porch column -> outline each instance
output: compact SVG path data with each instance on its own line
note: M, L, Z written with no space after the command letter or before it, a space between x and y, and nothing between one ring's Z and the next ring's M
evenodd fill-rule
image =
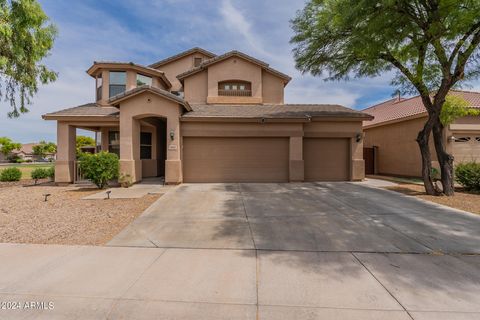
M109 132L109 128L101 128L100 133L101 131L101 151L107 151L109 150L108 146L109 136L108 138Z
M167 155L165 163L165 184L177 184L181 183L183 179L182 172L182 165L180 155L180 143L181 139L180 128L180 123L178 118L169 117L167 120L166 140L167 150ZM173 140L171 134L171 133L173 133Z
M127 174L131 176L132 182L137 182L142 180L142 166L140 158L140 125L139 121L127 116L120 117L120 174Z
M290 182L297 182L304 181L304 171L303 148L303 136L290 136L290 151L289 174L289 178Z
M55 183L70 183L74 182L74 162L76 159L76 128L66 123L58 121L57 124L57 158L55 164Z

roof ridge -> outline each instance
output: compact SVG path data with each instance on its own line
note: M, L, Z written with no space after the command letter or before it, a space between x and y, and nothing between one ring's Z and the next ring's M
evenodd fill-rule
M176 54L160 60L154 63L149 65L149 67L156 68L166 63L174 61L190 54L196 52L200 52L205 55L213 57L217 56L217 55L211 52L200 47L196 46Z
M376 103L376 104L363 109L360 111L364 111L378 106L386 103L390 101L398 99L399 98L390 98L392 99L385 100L382 102ZM408 99L409 98L400 98L403 99L397 102L401 102Z
M175 77L180 80L181 80L185 77L192 74L205 69L208 66L216 62L230 57L236 55L244 59L257 64L269 71L277 74L281 77L288 80L287 82L291 80L291 77L273 68L266 62L258 59L254 57L240 51L236 50L232 50L225 53L216 56L202 62L199 66L195 67L183 72Z

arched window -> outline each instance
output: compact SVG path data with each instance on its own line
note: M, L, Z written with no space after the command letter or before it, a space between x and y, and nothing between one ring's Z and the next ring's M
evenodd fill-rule
M251 83L247 81L235 80L226 80L228 81L223 81L218 83L218 95L221 96L252 96Z

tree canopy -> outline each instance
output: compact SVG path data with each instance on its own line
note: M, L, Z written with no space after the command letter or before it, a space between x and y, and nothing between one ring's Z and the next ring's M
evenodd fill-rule
M80 136L76 136L76 151L77 155L80 155L82 152L81 148L86 146L90 146L95 147L96 145L95 139L94 139L91 137L79 135Z
M7 137L0 137L0 154L1 152L4 156L8 156L12 151L16 150L20 150L23 144L14 142L9 138Z
M41 157L45 157L46 155L56 153L57 147L55 143L51 142L47 142L42 140L38 144L33 146L32 148L33 152L33 154L37 155Z
M351 77L371 77L394 71L395 75L392 84L405 93L418 93L429 116L417 138L422 157L422 174L428 194L437 194L430 177L431 161L429 138L433 134L435 149L440 166L443 190L445 195L453 195L453 157L446 152L440 113L450 90L480 76L480 1L476 0L331 0L310 0L291 22L295 34L290 41L295 44L294 53L297 68L303 72L309 72L329 80L349 79Z
M444 104L440 115L440 119L443 125L445 126L452 123L459 118L469 116L480 116L480 109L472 108L469 102L459 96L452 95L448 95Z
M12 111L8 112L8 117L17 117L22 113L28 112L27 105L31 103L31 99L38 90L39 84L46 84L56 80L57 74L41 62L49 53L52 48L57 31L55 26L49 22L49 18L44 12L38 2L34 0L0 0L0 98L9 103Z

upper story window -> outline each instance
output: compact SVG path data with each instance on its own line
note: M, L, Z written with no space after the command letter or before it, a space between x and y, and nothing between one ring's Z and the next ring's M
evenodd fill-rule
M97 101L102 99L102 94L103 80L101 72L96 78L96 99Z
M152 84L152 78L141 74L137 74L137 78L136 80L137 86L147 85L151 86Z
M112 71L108 74L110 74L109 83L109 97L112 97L118 94L125 92L126 88L126 72L124 71Z
M239 81L233 80L231 81L227 81L219 82L218 87L218 95L221 96L252 96L251 85L251 83L246 81Z
M202 64L203 59L200 57L195 57L194 60L194 67L196 67L200 66L201 62Z

